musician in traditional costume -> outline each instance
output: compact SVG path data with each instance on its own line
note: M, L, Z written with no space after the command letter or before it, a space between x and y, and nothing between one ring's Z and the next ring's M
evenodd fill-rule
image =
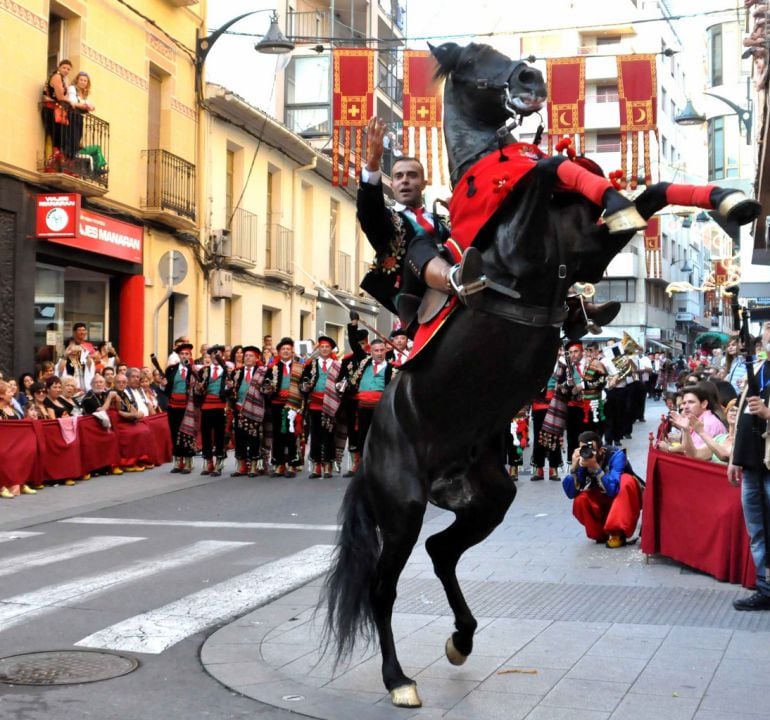
M243 348L243 366L235 369L232 376L233 423L235 439L235 454L238 464L237 470L231 473L232 478L247 475L251 478L263 473L261 450L262 429L265 412L265 403L262 391L267 369L261 362L261 350L254 346L248 345Z
M193 393L193 379L195 369L191 362L193 347L192 343L182 342L173 349L178 362L168 365L165 371L165 382L164 391L168 398L167 413L171 437L173 444L174 466L169 472L188 474L192 471L192 459L195 454L195 439L197 435L197 427L195 427L195 409L191 407L188 413L188 402L192 403ZM186 432L182 434L181 429L187 414L188 421L185 425Z
M386 355L386 359L395 367L399 367L405 363L409 358L408 335L405 328L400 327L391 331L389 338L391 346Z
M296 476L297 469L302 466L303 458L300 450L302 443L302 417L301 413L303 400L299 387L303 366L300 360L294 356L294 340L289 337L283 337L276 347L278 358L266 373L266 382L270 384L272 428L273 434L272 449L273 477L282 476L290 478Z
M550 427L545 424L546 418L553 421L553 414L549 412L554 396L557 380L557 370L562 366L558 361L544 388L532 399L531 406L533 429L533 448L531 458L533 473L530 480L535 481L543 480L545 476L545 463L549 465L548 477L552 480L559 480L558 472L562 465L563 416L559 428L554 426ZM566 414L566 406L564 412Z
M312 463L312 470L309 477L314 479L320 477L331 478L335 459L335 446L334 429L336 416L340 403L337 387L342 366L341 362L332 357L332 352L336 344L329 336L319 335L317 342L318 356L309 362L305 363L300 382L300 388L305 396L310 430L310 459Z
M370 356L362 358L359 356L360 361L357 369L349 378L350 385L355 389L357 402L356 424L357 442L359 448L362 452L376 406L380 400L385 388L392 378L393 367L386 359L386 344L380 337L370 340Z
M358 405L357 393L356 389L350 382L351 378L356 377L359 366L368 356L369 343L367 330L357 326L358 316L356 312L351 312L352 321L347 327L348 344L353 351L342 358L340 375L338 379L337 388L341 398L341 407L337 413L335 427L335 448L337 461L341 463L343 457L346 440L351 463L349 470L344 473L342 477L352 477L360 465L362 445L358 443L358 434L356 430L356 420Z
M583 360L584 347L580 341L574 340L567 343L565 359L566 363L565 372L561 388L567 399L566 431L567 443L567 457L571 458L574 451L578 445L578 437L584 428L587 405L584 401Z
M229 390L227 379L227 368L222 354L225 349L220 345L215 345L208 348L207 352L211 358L211 362L206 365L200 370L196 393L201 406L201 415L202 455L206 464L201 473L203 475L220 476L226 459L225 432L226 418L225 411L227 395Z
M606 369L599 358L599 348L595 342L585 348L585 366L583 372L583 391L584 413L583 431L593 431L603 437L605 415L603 393L607 377Z
M520 469L523 464L523 459L524 451L528 445L529 411L529 406L525 406L515 415L507 429L505 441L506 451L506 463L509 467L509 475L514 481L518 480Z

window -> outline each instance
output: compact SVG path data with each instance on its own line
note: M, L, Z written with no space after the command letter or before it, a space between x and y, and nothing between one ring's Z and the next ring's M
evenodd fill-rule
M621 35L606 35L604 36L597 36L596 41L597 47L613 45L619 45L621 42Z
M634 302L636 294L636 279L621 280L613 279L611 280L604 280L595 285L596 293L593 299L594 303L601 303L609 301L630 302Z
M619 133L597 133L596 152L620 152L621 144Z
M712 27L709 31L708 41L709 43L709 78L711 86L715 86L723 84L723 57L722 34L722 27L719 25Z
M602 103L617 102L619 98L618 93L618 88L617 84L606 84L602 85L597 85L596 92L596 103Z
M709 161L708 174L709 180L725 179L725 146L724 117L716 117L708 120L708 135Z
M286 124L294 132L305 137L330 135L330 97L329 74L329 55L292 58L286 73Z
M668 159L669 153L669 144L668 140L665 136L661 136L660 143L660 154L661 158L664 162Z
M668 93L665 88L661 88L660 97L660 106L661 114L666 114L668 106Z
M329 276L333 284L338 282L336 262L339 237L339 221L340 203L334 199L330 199L329 230Z

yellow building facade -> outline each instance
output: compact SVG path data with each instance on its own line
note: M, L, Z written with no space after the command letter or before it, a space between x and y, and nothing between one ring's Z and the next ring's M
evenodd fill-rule
M153 312L166 294L157 260L170 250L185 257L189 271L174 290L195 299L202 289L202 276L196 260L199 230L197 161L199 120L195 100L194 42L203 25L200 4L183 0L137 0L126 5L109 0L26 0L0 5L0 19L6 60L19 69L8 77L0 142L0 249L6 260L0 365L6 372L31 370L36 362L58 355L75 322L85 322L92 342L111 341L130 364L147 364L150 350L164 351L175 322ZM62 60L71 60L72 69L65 81L74 83L79 72L88 73L93 111L84 115L43 96L43 86ZM201 304L189 302L186 333L197 326ZM65 122L57 122L56 103L63 107Z
M164 358L175 337L186 336L194 343L261 344L264 334L309 339L324 331L343 342L348 307L374 319L377 307L356 289L370 255L356 225L354 189L332 188L330 162L283 126L218 86L206 86L203 64L195 65L196 39L206 36L206 3L193 0L24 0L0 5L0 25L9 72L0 138L0 255L4 277L0 290L0 371L17 374L60 354L75 322L86 322L91 342L111 341L129 365L148 365L150 352ZM66 81L74 84L78 71L88 73L94 110L84 115L66 108L67 124L55 123L54 101L43 99L43 86L64 58L73 64ZM196 71L202 92L196 94ZM329 288L319 292L316 280Z

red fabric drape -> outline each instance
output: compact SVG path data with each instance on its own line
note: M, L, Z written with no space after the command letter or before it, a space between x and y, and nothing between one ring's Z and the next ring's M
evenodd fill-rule
M117 436L114 431L105 429L97 419L91 416L81 417L78 423L78 431L80 438L81 468L84 474L104 467L118 465L120 460L117 440Z
M404 55L403 86L403 154L422 158L426 169L426 179L428 184L432 184L432 172L435 159L439 158L440 184L445 184L443 160L443 144L442 131L443 102L441 88L434 78L437 64L429 51L405 50ZM425 129L425 154L420 152L421 127ZM411 128L415 128L414 152L412 152L409 134ZM434 156L432 139L434 127L437 131L437 148Z
M149 458L155 451L155 442L148 425L143 422L125 421L114 411L109 412L113 428L117 435L121 464L132 464L140 458Z
M365 152L363 146L363 130L373 112L374 74L374 50L358 48L360 49L333 49L333 87L332 184L346 186L348 183L350 154L353 158L356 178L360 177L361 159ZM340 176L340 163L343 170Z
M553 154L554 140L566 135L572 138L576 151L585 154L585 57L547 59L547 82L549 99L547 103L548 121L548 154Z
M629 184L632 189L637 187L637 180L639 172L639 134L642 133L643 145L644 177L646 186L652 182L651 171L649 138L651 133L657 137L657 101L656 54L636 54L616 57L617 65L621 139L621 165L625 176L629 178ZM628 157L628 147L629 141L631 146L631 163L629 168Z
M80 435L76 433L75 439L67 444L62 434L62 429L58 420L44 420L34 422L33 426L36 432L39 457L39 466L41 477L46 480L57 480L76 479L83 475L81 460Z
M648 278L661 278L661 244L660 221L658 217L650 217L647 222L647 226L644 231L645 247L646 269Z
M660 554L707 573L719 580L754 587L756 572L751 555L741 507L740 488L732 487L726 480L726 465L695 460L651 449L648 458L641 545L642 551L647 554Z
M0 487L10 487L37 481L38 473L38 443L33 424L39 421L9 421L0 423L0 456L3 460L0 464Z
M164 412L143 418L143 423L147 425L151 432L154 443L153 451L150 455L152 462L157 465L170 462L173 454L173 446L167 416Z

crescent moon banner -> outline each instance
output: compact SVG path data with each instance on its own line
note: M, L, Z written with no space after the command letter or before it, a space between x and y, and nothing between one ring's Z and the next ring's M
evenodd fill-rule
M621 165L632 189L636 187L639 175L639 139L641 134L643 143L644 177L645 184L652 183L651 172L649 138L652 133L657 138L657 82L656 71L657 55L653 54L616 56L619 99L621 147ZM628 156L629 143L631 147L631 161L629 165Z
M560 58L547 60L547 73L548 99L547 105L548 125L548 153L553 153L553 144L566 135L570 136L577 151L585 153L584 133L585 133L585 57Z

